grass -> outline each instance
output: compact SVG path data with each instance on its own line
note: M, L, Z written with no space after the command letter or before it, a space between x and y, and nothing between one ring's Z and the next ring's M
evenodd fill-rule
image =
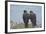
M10 28L12 29L21 29L25 28L25 24L15 24L17 25ZM28 24L28 28L32 28L32 25L30 24Z

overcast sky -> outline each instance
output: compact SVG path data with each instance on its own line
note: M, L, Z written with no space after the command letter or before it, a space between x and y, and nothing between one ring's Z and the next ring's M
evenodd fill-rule
M15 5L11 4L10 7L10 19L16 21L17 23L22 22L23 22L23 14L24 10L27 10L28 14L30 10L31 12L31 10L36 14L36 18L38 23L42 23L42 7L40 6L28 5Z

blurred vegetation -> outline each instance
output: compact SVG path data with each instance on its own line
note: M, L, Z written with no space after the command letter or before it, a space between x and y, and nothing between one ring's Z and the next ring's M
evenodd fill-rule
M11 29L21 29L25 28L25 24L17 24L13 26L12 25ZM32 25L30 24L28 24L28 28L32 28Z
M10 22L10 28L13 29L24 29L25 28L25 24L23 23L18 23L12 20ZM32 23L29 22L28 27L28 28L32 28ZM38 25L37 24L36 28L40 28L38 27L42 28L40 27L42 26Z

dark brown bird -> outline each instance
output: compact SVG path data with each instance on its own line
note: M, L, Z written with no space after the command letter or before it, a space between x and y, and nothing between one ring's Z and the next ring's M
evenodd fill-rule
M27 28L28 27L29 15L25 9L23 15L23 20L25 24L25 28Z
M33 13L33 11L30 11L30 15L29 19L31 20L32 24L32 26L36 26L36 15L37 14Z

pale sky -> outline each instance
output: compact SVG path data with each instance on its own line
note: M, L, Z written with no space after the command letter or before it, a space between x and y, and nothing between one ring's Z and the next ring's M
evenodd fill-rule
M11 4L10 7L10 19L16 21L17 23L22 22L23 22L23 14L24 10L27 10L28 14L31 10L36 14L37 23L42 23L42 7L40 6L28 5L17 5Z

